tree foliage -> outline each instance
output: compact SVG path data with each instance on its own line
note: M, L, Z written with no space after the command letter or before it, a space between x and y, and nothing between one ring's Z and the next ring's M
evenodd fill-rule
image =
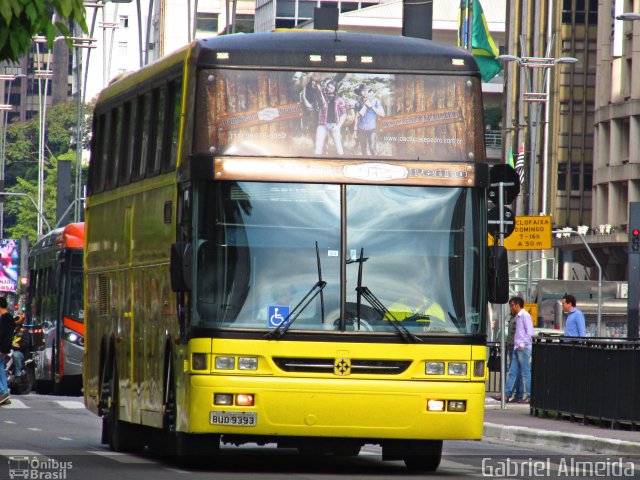
M58 160L72 160L72 183L76 177L77 103L73 101L49 108L46 115L44 214L52 228L56 223L57 173ZM39 122L37 116L28 121L20 123L11 123L7 128L7 138L5 180L5 189L10 192L27 194L38 204L38 159L39 141L38 128ZM5 197L4 238L18 238L26 234L32 244L37 238L37 211L29 198L21 196ZM83 132L83 150L87 151L89 147L91 120L93 107L90 103L85 109L86 114ZM83 180L86 176L86 166L83 166Z
M31 46L33 36L44 35L47 39L50 48L52 48L55 37L60 34L66 36L70 35L67 25L76 22L86 34L88 30L85 19L85 11L82 0L0 0L0 61L7 60L16 61L28 52Z

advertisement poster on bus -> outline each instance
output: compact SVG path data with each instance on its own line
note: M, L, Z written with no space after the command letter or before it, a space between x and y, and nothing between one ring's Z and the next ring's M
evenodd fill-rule
M215 82L208 82L208 142L219 154L258 156L347 158L387 158L424 161L469 161L469 152L476 152L476 132L470 127L479 107L473 100L479 93L479 85L462 76L316 72L252 71L215 71Z
M1 264L0 275L0 292L5 292L16 293L17 291L19 271L20 255L20 242L14 239L2 239L0 242L0 260Z

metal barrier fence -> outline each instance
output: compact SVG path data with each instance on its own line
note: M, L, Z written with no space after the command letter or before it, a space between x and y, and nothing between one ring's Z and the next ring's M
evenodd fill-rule
M609 424L614 428L623 425L627 425L634 429L640 427L640 342L611 339L575 339L560 337L534 337L532 356L532 393L530 406L534 415L554 413L582 419L584 423L596 421Z
M500 347L500 342L487 342L488 355L487 366L489 373L485 388L488 393L500 393L501 386L500 377L500 362L501 358Z

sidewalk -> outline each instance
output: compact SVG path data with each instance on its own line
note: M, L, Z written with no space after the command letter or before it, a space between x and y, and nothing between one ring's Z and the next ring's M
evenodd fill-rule
M504 410L500 408L500 402L488 396L485 404L484 437L543 446L549 448L565 448L584 454L623 455L640 455L640 431L615 430L591 425L584 425L579 421L572 421L561 419L544 418L531 415L529 405L523 404L507 404Z

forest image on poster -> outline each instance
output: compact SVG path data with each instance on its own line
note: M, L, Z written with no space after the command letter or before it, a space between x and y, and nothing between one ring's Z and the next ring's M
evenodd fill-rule
M217 70L214 81L208 84L208 126L209 142L219 154L253 156L398 159L432 161L468 161L467 153L474 150L476 129L474 123L474 90L467 78L454 76L437 76L316 72Z

